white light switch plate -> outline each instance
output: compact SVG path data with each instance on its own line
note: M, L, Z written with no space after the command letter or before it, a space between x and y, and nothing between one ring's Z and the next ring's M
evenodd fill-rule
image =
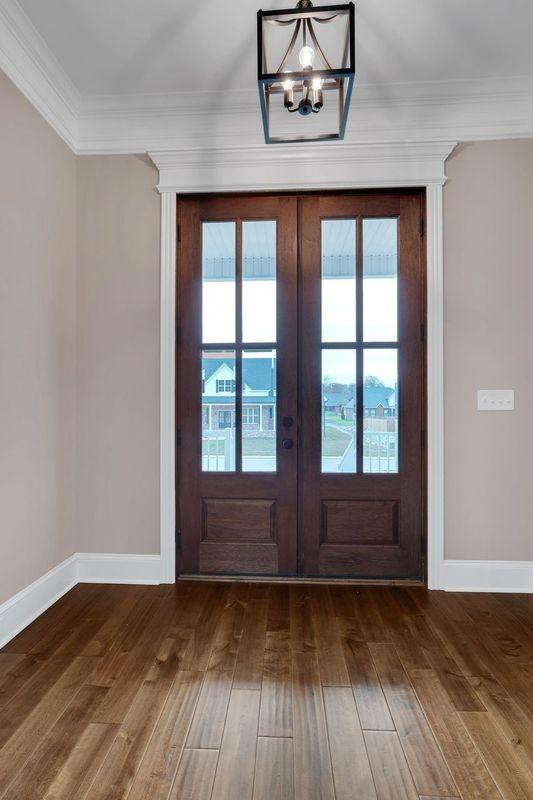
M477 393L477 410L484 411L510 411L514 410L514 390L508 389L480 389Z

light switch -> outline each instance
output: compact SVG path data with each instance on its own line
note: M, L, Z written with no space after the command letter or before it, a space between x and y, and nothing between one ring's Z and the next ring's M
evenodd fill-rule
M514 390L510 389L480 389L477 393L477 410L482 411L510 411L514 410Z

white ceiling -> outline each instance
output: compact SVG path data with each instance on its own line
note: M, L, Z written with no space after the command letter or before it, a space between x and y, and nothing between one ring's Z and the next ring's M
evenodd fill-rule
M253 89L256 84L256 8L289 7L295 3L240 0L66 0L18 0L20 4L81 95L160 93L194 90ZM357 0L357 67L359 84L386 84L408 82L434 82L533 75L533 0Z

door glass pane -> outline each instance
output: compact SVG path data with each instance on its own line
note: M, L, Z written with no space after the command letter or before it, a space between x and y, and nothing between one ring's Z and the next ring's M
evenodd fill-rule
M397 219L364 219L363 224L363 330L364 340L373 342L380 341L392 342L397 341Z
M364 353L363 432L363 471L367 473L398 473L398 351L394 349L366 349Z
M276 472L276 350L245 351L243 352L242 371L242 468L244 472Z
M322 398L321 417L322 439L322 473L355 473L356 467L356 349L327 349L322 351Z
M322 299L322 342L353 342L356 338L356 289L355 266L356 228L354 219L322 220L322 279L321 283Z
M242 227L242 308L243 342L276 342L276 221L244 221Z
M202 227L202 335L204 343L232 343L236 341L235 330L235 258L236 224L231 222L203 222Z
M202 358L202 471L207 472L235 472L236 383L235 351L215 351L203 350ZM187 392L187 387L182 388Z

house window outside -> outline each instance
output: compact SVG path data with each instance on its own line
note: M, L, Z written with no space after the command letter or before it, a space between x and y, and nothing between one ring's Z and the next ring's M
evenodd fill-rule
M230 393L234 393L236 389L236 380L232 380L216 379L216 393L222 393L226 392Z
M259 424L260 420L260 411L258 407L243 407L242 412L242 420L244 424Z

